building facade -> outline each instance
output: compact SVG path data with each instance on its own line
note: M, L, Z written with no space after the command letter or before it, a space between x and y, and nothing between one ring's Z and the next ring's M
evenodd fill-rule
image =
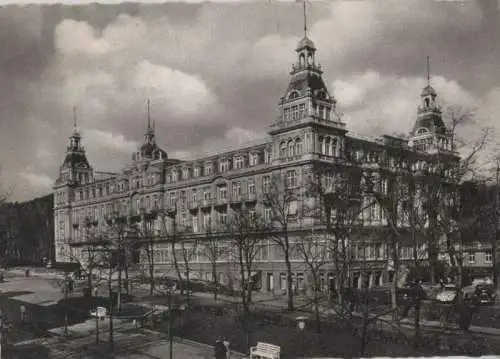
M260 213L264 220L270 220L270 211L263 199L270 186L271 177L278 174L290 189L303 187L317 167L336 173L345 171L356 159L356 163L389 171L396 170L402 158L410 159L406 166L429 166L437 154L443 159L443 153L452 162L458 158L452 147L452 138L442 120L441 111L436 103L437 92L429 85L423 89L414 127L405 139L387 135L371 138L351 133L337 111L337 101L323 81L321 66L317 62L315 44L305 35L296 48L296 63L292 66L287 88L278 103L279 116L271 122L268 137L247 145L188 161L172 159L156 144L156 134L149 119L143 142L120 173L96 172L87 159L81 136L76 128L70 138L65 158L54 186L55 204L54 211L56 260L64 262L82 258L80 243L84 243L90 230L98 230L106 228L106 218L117 213L124 216L161 209L175 208L178 227L199 240L216 225L224 224L235 206L244 206ZM362 257L370 264L363 271L366 275L362 277L360 267L355 263L361 256L353 242L352 282L356 285L378 285L387 280L388 262L387 245L381 238L364 247ZM284 290L286 286L285 264L281 250L270 239L262 244L256 259L256 268L262 277L262 290L269 291ZM193 245L190 257L192 275L204 279L212 279L211 265L199 245ZM369 231L387 227L387 221L381 208L375 203L361 214L360 226ZM159 270L172 271L172 255L168 241L158 241L155 261ZM303 260L294 252L291 259L297 289L307 280ZM225 283L235 270L234 262L229 258L220 260L218 271L219 280ZM320 280L326 288L334 281L333 269L326 266ZM411 259L413 248L402 248L402 258ZM160 231L162 224L158 218L153 220L153 227ZM298 230L299 224L291 221L289 228L291 232ZM314 231L315 221L310 221L308 230Z

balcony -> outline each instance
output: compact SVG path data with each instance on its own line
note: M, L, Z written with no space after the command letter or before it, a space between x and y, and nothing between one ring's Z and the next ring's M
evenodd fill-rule
M248 203L252 203L257 201L257 194L255 193L249 193L243 197L244 201Z
M190 201L188 204L188 208L191 210L198 210L199 206L199 205L198 201Z
M228 201L228 198L226 197L222 198L218 198L215 200L214 201L214 205L219 206L223 206L227 205Z
M213 199L209 198L207 199L205 199L199 200L198 206L201 208L207 208L211 207L214 201Z
M232 204L242 204L240 203L244 201L244 196L240 194L232 194L230 197L229 202Z

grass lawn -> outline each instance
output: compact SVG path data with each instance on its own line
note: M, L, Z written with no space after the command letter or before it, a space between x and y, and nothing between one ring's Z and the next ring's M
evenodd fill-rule
M339 323L324 323L321 334L315 332L313 323L309 322L304 332L300 332L291 314L285 316L267 313L268 319L267 321L261 313L254 323L254 330L249 341L253 346L258 340L279 345L282 349L282 358L290 358L301 356L324 356L347 357L359 357L361 344L360 338L351 327L343 326ZM209 311L207 306L199 307L195 306L192 310L183 313L182 320L178 314L174 322L174 335L208 344L213 345L219 336L224 336L231 344L231 348L242 353L249 351L245 344L245 335L240 322L236 319L235 314L214 307ZM434 349L424 347L411 349L411 337L407 341L394 342L386 335L382 335L370 330L365 356L388 356L392 357L450 355L454 353L440 350L435 345ZM168 333L168 325L165 321L155 328ZM475 354L485 354L480 351Z

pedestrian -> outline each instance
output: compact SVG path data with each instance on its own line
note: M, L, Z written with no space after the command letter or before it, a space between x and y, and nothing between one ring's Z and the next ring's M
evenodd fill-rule
M26 308L23 304L22 306L21 304L20 309L21 322L24 322L26 319Z
M215 359L227 359L227 348L225 344L223 339L219 337L216 341L215 348Z

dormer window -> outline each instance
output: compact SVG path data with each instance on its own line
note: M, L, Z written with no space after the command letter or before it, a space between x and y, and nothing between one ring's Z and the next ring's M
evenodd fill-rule
M254 166L258 164L258 153L254 152L253 152L251 153L250 154L249 161L249 165L252 166Z
M423 128L420 128L417 132L417 134L423 134L427 132L427 129Z
M229 163L228 159L222 159L220 162L220 172L227 172L229 169Z
M189 168L183 168L182 173L182 178L184 179L188 179L189 177Z
M172 170L171 178L172 182L177 182L178 180L178 173L175 169L173 172Z
M239 169L243 168L243 157L239 155L234 157L234 167L235 169Z
M289 100L297 98L300 96L299 92L295 90L291 91L288 97ZM302 57L303 60L303 55L301 55Z
M294 121L299 119L299 111L298 106L292 106L292 120L294 120Z
M200 166L196 166L194 167L193 176L195 177L199 177L201 172L201 170Z
M212 164L211 162L207 162L205 165L205 174L206 176L211 175L212 175L213 171Z

